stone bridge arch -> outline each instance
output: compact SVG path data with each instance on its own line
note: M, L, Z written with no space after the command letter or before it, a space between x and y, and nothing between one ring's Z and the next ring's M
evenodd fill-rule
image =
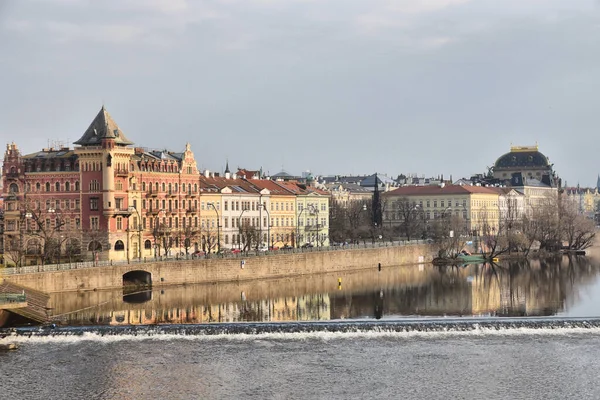
M127 272L123 274L123 286L152 286L152 273L144 270L133 270Z

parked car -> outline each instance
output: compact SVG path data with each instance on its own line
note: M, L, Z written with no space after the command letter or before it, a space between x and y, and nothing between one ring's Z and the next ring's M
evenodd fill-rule
M280 249L283 250L292 250L293 248L292 246L285 244L287 245L285 245Z
M205 256L205 252L201 250L199 250L192 253L192 257L194 258L201 257Z
M263 245L262 245L258 247L258 251L261 252L265 252L269 250L267 246Z
M301 247L305 249L308 248L313 248L314 246L310 243L305 243L305 244L301 246Z

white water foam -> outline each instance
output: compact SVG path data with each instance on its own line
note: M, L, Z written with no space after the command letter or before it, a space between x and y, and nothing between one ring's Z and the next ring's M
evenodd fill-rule
M101 334L97 332L84 332L80 334L59 334L39 336L13 335L0 339L0 344L12 343L31 344L71 344L89 341L107 344L125 341L173 341L177 340L198 341L253 341L260 340L291 341L318 340L322 341L356 339L375 339L388 338L401 340L406 339L438 339L462 337L468 338L479 337L553 336L590 335L600 335L600 327L584 328L580 327L540 328L489 328L475 327L471 330L456 330L422 331L415 330L399 331L380 329L347 332L333 331L294 332L272 332L252 334L241 333L205 334L177 334L152 331L142 332L135 334Z

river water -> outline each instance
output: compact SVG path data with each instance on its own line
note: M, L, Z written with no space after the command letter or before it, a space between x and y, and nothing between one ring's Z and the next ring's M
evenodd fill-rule
M221 398L276 399L337 398L446 398L533 399L600 398L597 385L600 354L600 264L593 258L565 258L547 262L513 263L459 267L399 267L370 271L232 284L171 287L125 296L120 292L52 294L48 303L56 327L24 327L0 331L0 343L18 342L19 350L0 354L0 391L2 398L23 399L130 399L149 398L172 399Z

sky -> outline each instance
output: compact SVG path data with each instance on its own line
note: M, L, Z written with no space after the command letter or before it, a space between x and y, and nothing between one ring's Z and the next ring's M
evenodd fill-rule
M595 186L599 171L597 130L600 114L596 97L600 84L600 0L591 0L185 0L0 0L0 142L14 142L27 154L55 142L71 143L81 136L103 104L130 140L143 147L181 151L189 141L200 167L222 172L228 159L231 168L259 169L272 174L283 170L295 175L309 169L316 174L411 174L460 178L483 172L513 145L536 145L549 158L559 176L570 185Z

